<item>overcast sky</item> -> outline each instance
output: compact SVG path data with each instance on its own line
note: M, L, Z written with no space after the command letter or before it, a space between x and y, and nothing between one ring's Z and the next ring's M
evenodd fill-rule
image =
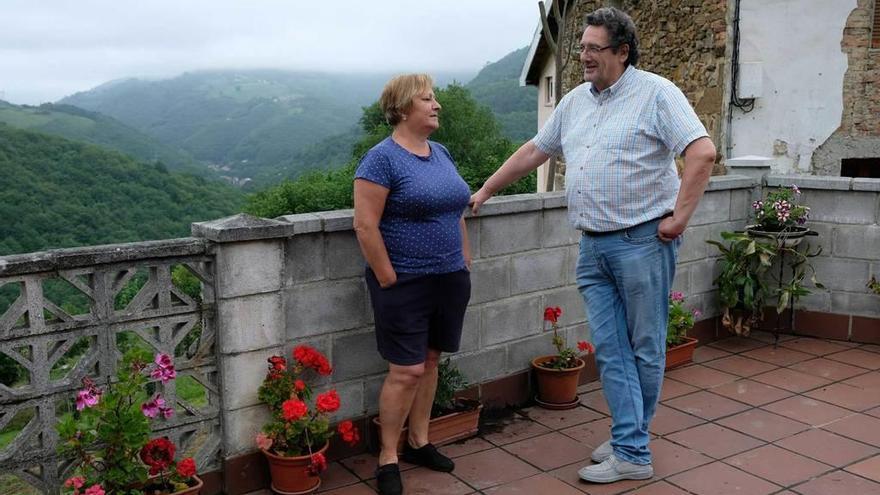
M211 68L277 68L323 70L336 72L393 71L476 71L489 61L495 61L513 50L529 44L538 23L537 0L57 0L0 0L0 99L20 104L35 104L55 100L114 79L129 77L167 78L191 70Z

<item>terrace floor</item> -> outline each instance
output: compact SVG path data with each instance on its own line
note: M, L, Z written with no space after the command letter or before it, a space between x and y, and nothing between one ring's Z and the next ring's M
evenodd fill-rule
M576 471L589 461L590 451L609 436L610 418L598 381L582 387L580 407L566 411L549 411L534 407L521 409L491 425L478 437L442 448L458 465L451 475L403 465L405 492L409 495L521 494L525 495L632 494L760 495L764 494L845 495L880 494L880 346L784 336L776 349L769 334L758 334L751 338L728 338L697 349L694 364L667 372L658 414L652 424L655 478L647 481L624 481L602 486L579 481ZM373 495L375 456L364 454L335 462L323 477L323 495Z

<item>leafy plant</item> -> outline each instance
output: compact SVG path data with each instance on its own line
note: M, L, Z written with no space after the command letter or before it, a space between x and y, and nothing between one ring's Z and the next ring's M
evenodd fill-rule
M680 292L674 291L669 294L668 305L669 303L666 344L668 348L681 344L688 331L695 325L695 319L699 317L701 313L698 309L689 310L684 307L684 295Z
M257 447L280 456L311 456L310 474L318 476L327 466L325 457L319 451L334 433L329 426L328 415L338 410L340 406L340 399L335 389L317 395L311 410L308 404L313 395L312 388L300 377L309 369L324 377L332 374L332 367L325 356L310 346L300 345L293 349L293 359L291 363L281 356L273 356L268 359L268 371L258 391L258 396L270 409L271 419L256 437ZM343 440L355 445L360 439L358 431L349 420L338 424L337 430Z
M771 291L764 276L771 266L778 249L776 243L769 240L755 239L744 233L722 232L721 236L729 245L713 240L706 241L721 250L721 272L714 282L718 286L720 302L723 309L723 318L730 319L730 309L745 310L750 326L761 318L766 300Z
M812 292L804 285L808 274L813 285L818 288L825 288L817 279L815 271L808 259L817 256L822 252L821 246L812 252L809 247L802 250L795 246L788 246L782 241L769 237L752 237L748 233L722 232L721 236L728 244L713 240L705 241L719 248L722 255L720 260L721 272L714 282L719 289L719 296L722 309L722 325L739 333L748 334L750 328L762 318L765 303L774 298L777 314L781 314L789 304L793 304L801 297ZM790 278L785 279L782 259L785 259L790 272ZM731 310L741 310L745 315L733 315ZM778 271L770 269L777 262Z
M454 365L448 357L439 363L438 370L438 380L432 408L432 416L436 417L446 412L451 411L456 409L455 393L468 388L468 383L459 369Z
M594 352L593 345L585 341L579 341L577 344L578 352L574 349L565 345L565 339L558 333L558 319L562 314L561 308L557 307L546 307L544 313L544 328L546 332L548 322L553 332L552 342L557 350L557 354L551 360L541 364L545 367L555 369L568 369L577 367L580 355L578 351L582 352L586 354L590 354Z
M159 417L169 419L175 412L158 393L148 396L147 387L156 382L166 383L177 377L170 355L156 354L153 364L147 364L143 352L133 351L126 354L117 374L117 379L102 389L88 377L83 379L84 388L76 394L76 413L62 418L57 427L61 441L59 452L76 458L75 475L65 482L65 487L71 489L74 495L124 494L129 495L147 493L148 475L160 476L159 484L168 489L161 491L148 490L151 495L177 491L188 486L195 471L194 463L191 458L180 461L180 469L171 474L168 469L179 467L174 461L174 445L166 438L150 440L150 420ZM153 449L160 444L163 449L161 453Z
M873 275L867 285L868 289L872 291L875 294L880 295L880 281L877 281L875 277Z

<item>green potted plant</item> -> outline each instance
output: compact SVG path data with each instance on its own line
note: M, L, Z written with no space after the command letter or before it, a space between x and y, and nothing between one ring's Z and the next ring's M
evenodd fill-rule
M696 309L690 310L684 307L684 295L680 292L674 291L669 294L669 302L666 344L666 364L665 369L671 369L682 365L691 362L698 339L687 336L687 332L694 326L696 318L700 316L700 311Z
M531 363L536 375L538 392L534 400L542 407L550 409L566 409L577 407L578 402L577 389L581 370L586 366L579 352L589 354L593 352L593 345L585 341L577 342L577 351L565 344L565 339L558 333L558 319L563 314L560 307L546 307L544 313L544 330L549 325L553 333L552 342L557 350L557 354L535 357Z
M321 482L320 475L327 467L325 453L329 446L329 440L334 433L330 426L328 415L340 409L340 398L334 388L315 397L313 406L309 407L313 394L312 388L301 377L309 369L320 375L329 376L333 370L325 356L310 346L300 345L293 349L293 359L290 363L281 356L273 356L268 359L268 371L258 391L258 397L270 408L271 418L256 438L256 442L268 461L273 490L280 493L309 493L318 489ZM360 440L359 432L350 421L344 421L337 426L337 432L346 443L355 444Z
M747 234L734 232L722 232L721 237L727 244L714 240L706 241L718 248L722 255L719 261L721 270L714 282L719 289L719 298L722 310L722 326L729 331L738 335L748 336L752 327L761 320L766 299L772 290L768 287L765 275L772 265L773 260L779 249L776 243L768 239L754 238Z
M146 391L157 382L167 383L177 377L171 357L165 354L156 354L153 364L147 364L142 351L133 350L126 353L117 373L117 379L102 388L88 377L83 378L84 388L76 393L76 412L62 418L57 427L60 439L59 453L75 458L72 476L65 481L64 488L74 495L141 495L194 495L200 492L203 483L196 475L196 466L192 457L175 461L176 446L166 437L150 439L150 421L155 418L169 419L175 412L159 393L148 395Z
M483 407L480 401L474 399L459 397L458 393L466 389L469 385L459 368L447 357L438 364L438 380L429 423L428 441L435 445L443 445L474 436L478 433L480 415ZM398 450L402 450L408 434L408 428L404 425L398 443ZM374 417L372 421L376 428L381 429L381 424L378 417Z
M804 284L808 273L813 285L823 289L823 285L816 280L815 271L808 259L821 254L821 246L814 250L797 248L804 237L817 234L805 226L809 218L810 207L800 204L801 190L793 184L787 188L778 188L769 192L765 198L752 203L753 224L747 225L744 232L722 232L721 235L726 244L713 240L706 241L716 246L721 252L721 272L714 282L718 286L722 312L722 325L734 334L748 336L752 327L763 318L763 309L768 300L775 299L776 313L780 315L801 297L810 293ZM790 270L789 275L784 272L787 266ZM775 262L777 270L770 270Z

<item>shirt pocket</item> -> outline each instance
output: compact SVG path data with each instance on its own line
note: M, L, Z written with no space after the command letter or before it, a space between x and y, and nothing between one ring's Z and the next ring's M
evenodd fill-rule
M622 151L634 151L643 143L646 138L644 130L637 125L615 125L607 128L602 132L601 141L602 148L607 150Z

